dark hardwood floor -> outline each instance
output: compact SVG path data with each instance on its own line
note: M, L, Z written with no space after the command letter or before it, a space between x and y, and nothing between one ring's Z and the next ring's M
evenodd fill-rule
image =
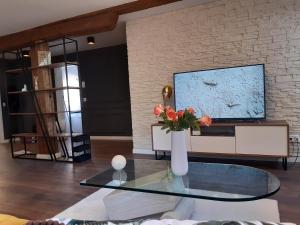
M51 217L74 204L83 198L96 191L96 189L80 186L79 183L83 179L103 170L109 167L111 158L116 154L122 154L128 157L133 157L131 153L132 145L132 141L93 141L92 146L93 152L93 156L92 160L86 162L75 164L16 159L11 158L10 151L7 145L0 145L0 213L5 213L28 219L43 219ZM254 166L267 170L278 176L281 181L281 190L271 198L278 200L280 209L281 221L300 224L300 163L287 171L282 170L281 164L272 162L258 162L240 161L225 160L230 162ZM134 156L140 157L155 158L152 156Z

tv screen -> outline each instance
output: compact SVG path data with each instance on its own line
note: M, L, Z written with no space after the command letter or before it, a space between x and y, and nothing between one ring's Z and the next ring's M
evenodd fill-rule
M265 100L264 67L263 63L258 65L254 65L216 69L176 73L174 75L175 105L176 110L192 107L196 110L197 117L201 117L203 115L208 115L215 119L225 120L228 119L237 119L241 120L246 119L265 119Z

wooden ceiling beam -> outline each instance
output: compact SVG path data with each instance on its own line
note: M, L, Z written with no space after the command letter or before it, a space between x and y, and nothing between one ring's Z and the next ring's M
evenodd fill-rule
M90 34L99 32L104 31L108 31L114 29L118 19L118 15L114 13L106 13L84 18L78 18L70 20L57 22L38 27L20 32L11 34L4 36L0 37L0 50L3 51L17 49L22 47L26 47L31 45L37 41L50 41L58 39L62 37L70 36L79 36L85 34Z
M81 15L40 26L34 28L11 34L2 36L0 38L0 51L12 50L32 45L35 41L52 41L64 37L73 37L92 34L113 30L117 23L119 15L125 14L147 9L154 7L163 5L182 0L138 0L136 1L121 5Z

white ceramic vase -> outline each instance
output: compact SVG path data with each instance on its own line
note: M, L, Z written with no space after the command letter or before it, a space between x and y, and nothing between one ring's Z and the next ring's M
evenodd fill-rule
M172 131L171 136L171 169L173 173L174 174L178 176L184 176L188 171L188 162L187 149L186 136L186 132L184 131Z

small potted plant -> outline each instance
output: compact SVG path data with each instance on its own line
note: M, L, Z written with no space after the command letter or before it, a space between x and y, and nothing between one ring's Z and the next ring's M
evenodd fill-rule
M162 129L166 129L166 133L171 132L171 168L173 173L178 176L184 176L188 171L188 161L187 152L186 135L185 130L191 128L196 130L201 128L199 126L210 126L213 120L208 116L204 116L198 119L195 114L195 110L192 108L187 108L183 110L175 111L172 107L168 106L165 107L161 104L154 107L154 114L158 117L163 119L164 123Z

